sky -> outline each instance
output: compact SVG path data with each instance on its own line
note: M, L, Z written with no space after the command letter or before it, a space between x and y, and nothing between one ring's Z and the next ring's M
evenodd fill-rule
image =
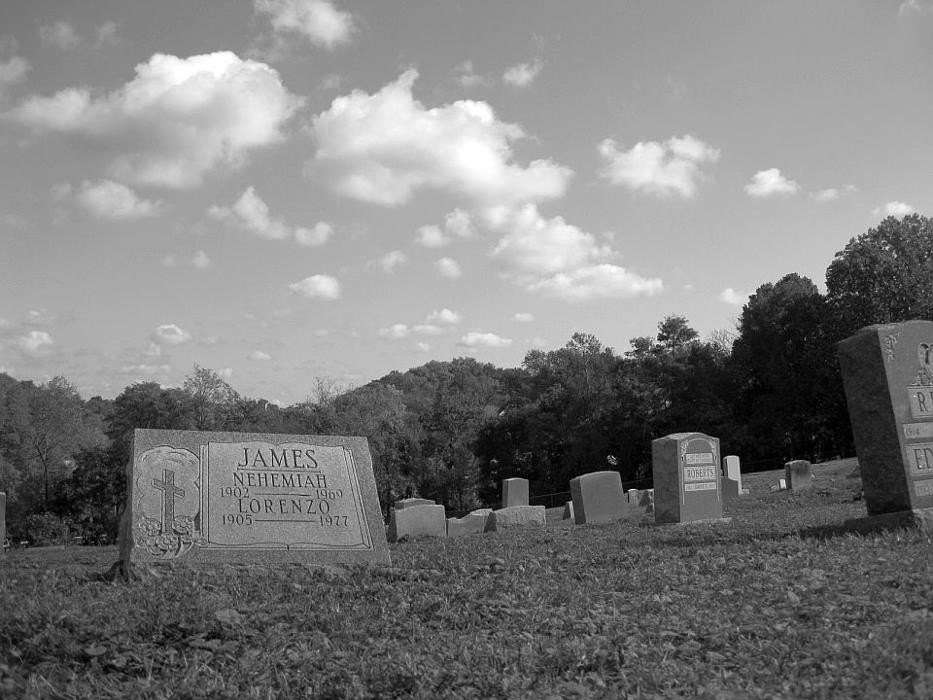
M311 397L318 380L348 387L432 361L468 356L503 367L519 366L528 350L561 348L575 332L591 333L621 354L670 314L684 315L701 336L733 328L744 304L757 287L795 271L823 287L826 267L847 242L890 216L933 212L933 4L930 0L628 1L282 0L1 0L0 5L0 371L39 383L62 374L85 396L113 397L137 381L179 386L196 364L218 371L241 394L289 405Z

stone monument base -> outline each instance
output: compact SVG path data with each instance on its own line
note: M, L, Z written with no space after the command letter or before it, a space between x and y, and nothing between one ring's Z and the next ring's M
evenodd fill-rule
M667 526L687 527L697 525L705 525L726 524L732 521L732 516L717 518L696 520L680 522L656 522L650 523L654 526L662 527Z
M933 534L933 508L920 508L847 520L844 525L847 530L860 533L871 533L899 529L916 529L928 534Z

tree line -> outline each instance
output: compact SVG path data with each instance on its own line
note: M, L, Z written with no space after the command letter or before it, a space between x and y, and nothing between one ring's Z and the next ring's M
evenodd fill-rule
M574 333L562 349L528 351L520 367L504 369L468 358L432 362L404 372L397 371L349 391L320 378L306 401L287 407L240 395L218 372L196 365L179 388L144 381L127 387L114 399L83 399L63 376L39 385L0 374L0 490L7 492L9 535L37 543L58 541L65 526L88 542L114 542L125 493L125 477L134 427L278 433L362 435L368 437L382 506L413 493L444 503L453 514L496 502L502 477L528 477L534 494L565 491L572 477L602 468L620 471L624 482L651 479L651 439L675 432L699 431L720 437L725 452L741 455L745 466L760 462L774 467L794 457L817 461L854 452L834 345L866 324L933 318L933 220L914 214L899 220L892 217L849 242L827 267L824 293L809 279L794 272L759 287L747 300L734 326L702 340L683 315L671 315L659 321L656 335L634 338L620 354L588 333Z

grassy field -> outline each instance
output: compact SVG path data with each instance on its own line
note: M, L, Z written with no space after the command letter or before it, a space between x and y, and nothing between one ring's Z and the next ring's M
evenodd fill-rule
M81 548L13 551L0 566L0 696L61 698L330 697L485 697L933 698L933 542L923 534L903 531L874 535L847 534L839 527L846 519L865 515L852 460L814 466L814 489L801 494L768 492L779 473L745 476L751 495L728 508L729 524L657 527L638 521L579 527L556 521L544 529L392 544L392 568L228 566L197 570L181 566L144 569L141 582L110 584L102 576L116 558L116 548Z

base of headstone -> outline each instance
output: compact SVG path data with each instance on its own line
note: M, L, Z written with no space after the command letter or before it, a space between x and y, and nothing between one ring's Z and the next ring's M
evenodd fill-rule
M652 522L651 526L664 527L670 526L681 527L686 527L708 525L726 524L732 522L732 516L727 517L680 522Z
M844 526L847 530L865 534L900 529L918 530L927 534L933 534L933 508L921 508L853 519L845 521Z
M750 495L750 490L747 488L741 488L740 491L740 496L746 496Z
M493 532L500 531L514 527L537 526L545 527L546 523L546 507L540 506L523 505L525 506L513 506L493 511L487 523L486 532Z

